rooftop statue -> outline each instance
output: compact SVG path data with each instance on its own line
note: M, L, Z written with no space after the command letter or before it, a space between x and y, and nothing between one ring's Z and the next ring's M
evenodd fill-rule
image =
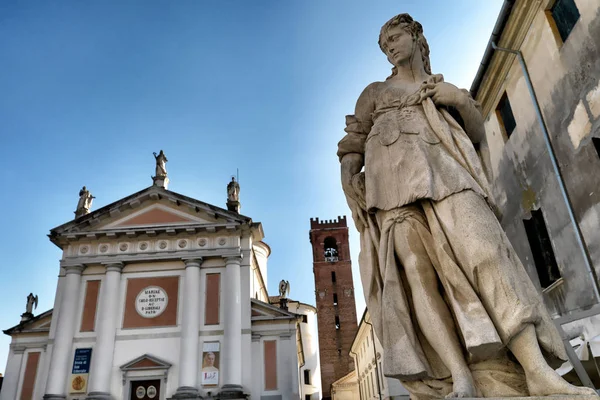
M79 199L75 213L77 217L88 214L90 211L94 197L84 185L79 193Z
M28 314L32 314L33 312L34 307L37 308L38 301L38 297L36 294L34 297L33 293L31 293L27 296L26 313Z
M239 201L240 186L238 182L237 183L235 177L232 177L231 180L227 186L227 190L228 200L230 202L235 202Z
M281 298L287 298L288 295L289 297L290 287L289 281L283 280L281 280L279 284L279 294Z
M565 360L566 354L562 341L539 295L495 216L488 184L474 147L484 136L483 119L478 106L466 90L459 89L431 71L428 45L421 25L406 14L399 14L381 28L379 46L393 65L392 74L385 81L370 83L359 97L354 114L346 117L346 134L339 143L342 186L361 239L360 271L367 304L376 333L384 348L384 375L401 380L414 399L453 397L490 397L595 394L592 389L573 386L561 378L547 362ZM519 362L514 362L506 355L509 350Z
M155 178L163 178L167 177L166 164L168 161L162 149L159 153L158 155L154 152L153 154L155 158L156 163Z

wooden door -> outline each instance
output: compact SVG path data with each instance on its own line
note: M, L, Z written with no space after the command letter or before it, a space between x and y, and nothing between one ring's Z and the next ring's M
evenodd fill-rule
M131 381L131 389L130 400L160 400L160 380L143 380L139 381Z

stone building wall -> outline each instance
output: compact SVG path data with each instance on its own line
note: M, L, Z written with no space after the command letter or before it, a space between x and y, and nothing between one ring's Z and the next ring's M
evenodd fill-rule
M496 51L475 97L483 104L487 140L481 145L481 154L488 177L492 183L493 195L500 211L502 224L535 284L541 289L523 221L530 218L533 210L541 210L544 218L562 280L559 285L544 290L545 301L552 314L558 315L587 308L595 303L590 275L585 268L583 255L579 249L547 150L541 130L520 64L515 56ZM522 51L547 126L575 213L597 273L600 272L600 147L596 148L592 138L600 138L600 3L595 0L574 0L580 16L564 43L558 33L550 11L555 4L554 0L535 2L517 0L498 43L500 47ZM496 109L504 93L508 97L516 123L514 131L508 139L501 118Z

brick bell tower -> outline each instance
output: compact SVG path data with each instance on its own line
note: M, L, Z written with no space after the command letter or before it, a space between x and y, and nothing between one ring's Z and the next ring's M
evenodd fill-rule
M321 221L317 218L311 220L310 240L313 250L313 271L315 279L315 290L317 310L321 376L323 399L331 399L331 384L347 374L354 369L354 362L349 353L353 341L357 331L357 321L349 246L347 221L345 217L338 216L337 220Z

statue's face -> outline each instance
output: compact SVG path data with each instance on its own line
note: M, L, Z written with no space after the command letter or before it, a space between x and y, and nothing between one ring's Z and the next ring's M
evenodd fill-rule
M389 62L396 66L406 63L413 55L414 48L415 44L412 35L404 29L403 25L397 25L387 30L384 41L382 45L388 58Z

